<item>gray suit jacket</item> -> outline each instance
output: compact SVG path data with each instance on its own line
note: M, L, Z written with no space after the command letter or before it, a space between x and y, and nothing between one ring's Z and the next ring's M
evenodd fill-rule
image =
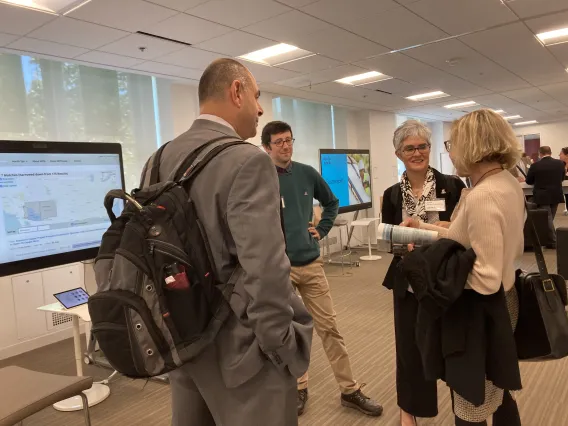
M218 154L197 176L190 190L190 196L195 202L198 216L202 222L209 242L218 276L223 283L228 281L237 264L241 265L230 303L233 313L216 338L222 373L226 387L237 387L257 374L269 359L279 368L288 370L293 376L299 377L308 369L312 336L312 318L293 289L290 279L290 263L286 255L284 239L280 221L280 205L279 184L275 168L270 158L256 146L249 144L230 147ZM232 129L210 120L196 120L188 131L170 142L163 151L159 173L160 181L167 180L190 152L212 139L226 135L241 139Z

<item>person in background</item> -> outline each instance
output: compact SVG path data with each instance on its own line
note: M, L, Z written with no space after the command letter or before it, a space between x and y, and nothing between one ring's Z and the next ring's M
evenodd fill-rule
M566 174L566 166L564 162L551 157L552 152L549 146L540 146L539 153L540 160L531 166L527 174L526 183L533 186L533 202L540 208L548 210L549 222L549 241L552 241L547 247L552 249L556 249L556 234L554 224L554 220L559 204L565 204L565 199L562 184Z
M427 126L415 120L408 120L395 130L393 140L395 154L404 164L406 168L399 183L389 188L384 192L382 209L382 222L389 224L398 225L405 219L412 217L427 223L438 224L448 227L450 218L459 200L464 184L458 177L441 174L429 165L431 146L431 132ZM415 340L415 325L417 317L418 303L408 284L398 272L397 267L400 257L394 257L384 281L384 286L393 290L396 351L396 376L397 398L402 426L416 425L416 417L435 417L437 413L437 382L425 380L420 355Z
M526 177L527 174L529 169L532 164L533 163L531 157L527 155L529 154L523 152L520 160L518 164Z
M209 347L194 360L169 373L172 397L172 426L294 426L298 424L296 408L296 379L308 369L312 336L312 319L290 283L290 263L285 252L285 243L279 216L278 180L272 161L252 144L240 144L228 148L212 159L195 180L190 190L190 196L195 202L197 213L210 246L218 279L224 283L235 277L234 288L229 301L232 312ZM256 80L246 67L233 59L223 58L215 61L206 68L200 80L198 90L200 114L189 129L166 146L159 165L160 182L166 180L184 158L213 139L224 137L230 141L251 139L257 132L258 120L263 111L258 101L260 94Z
M291 277L293 285L298 289L308 310L313 316L315 328L322 341L324 350L327 356L341 392L340 401L343 406L354 408L370 416L381 416L383 409L378 403L362 393L361 386L354 378L348 353L342 336L337 327L336 316L329 286L323 267L323 261L320 254L319 241L327 235L331 229L338 213L339 202L327 184L318 172L308 165L292 161L294 140L291 126L281 121L272 121L263 128L261 139L263 147L275 164L280 183L280 192L288 256L292 264ZM298 380L298 415L303 414L308 398L308 373ZM313 198L319 201L323 208L321 219L315 228L313 224Z
M565 166L566 173L565 176L565 180L568 179L568 147L563 147L565 148L562 148L560 153L559 155L559 159L564 162ZM565 204L564 215L568 215L568 194L565 194Z
M525 220L524 194L518 183L508 171L520 160L520 153L517 140L511 126L498 113L484 109L467 114L453 124L450 141L446 147L459 176L469 176L474 187L463 191L459 206L454 211L449 228L437 226L412 218L407 219L403 225L418 228L437 231L440 238L448 238L475 252L476 258L474 265L467 279L466 290L489 296L497 293L504 288L510 323L501 324L494 320L493 328L515 328L518 316L519 302L514 285L517 266L523 253L523 228ZM456 426L486 426L488 417L493 416L493 426L521 426L520 418L517 405L510 392L499 388L486 378L485 387L485 402L479 406L474 405L452 390L452 395ZM501 361L482 354L481 363ZM503 370L511 365L491 365L485 369ZM513 366L513 370L518 371L518 366Z

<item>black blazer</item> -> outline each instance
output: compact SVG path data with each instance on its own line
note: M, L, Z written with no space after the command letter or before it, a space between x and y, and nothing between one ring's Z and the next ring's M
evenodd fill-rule
M563 203L565 202L562 185L566 172L564 162L550 157L545 157L533 164L529 169L526 179L526 183L530 185L534 185L533 192L533 202L538 205L551 205Z
M445 175L433 169L436 181L436 197L440 199L445 199L446 203L446 211L439 213L440 221L450 221L451 216L461 196L461 192L466 187L462 180L456 176L449 175ZM400 182L385 190L383 197L381 222L388 224L399 225L402 221L402 194L400 190ZM383 284L386 288L394 290L395 294L401 296L405 295L408 284L404 278L400 276L396 266L400 260L400 257L394 257L385 277ZM395 205L392 201L392 192L398 186L398 195Z

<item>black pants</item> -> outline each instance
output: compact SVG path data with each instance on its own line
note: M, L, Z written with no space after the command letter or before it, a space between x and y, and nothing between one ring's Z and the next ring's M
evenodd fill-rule
M398 406L406 412L416 417L434 417L438 414L437 399L437 381L429 381L425 379L420 353L416 344L415 332L418 303L413 293L407 292L404 297L394 295L394 316L396 351L396 375L397 397Z
M502 405L497 410L493 415L493 426L521 426L520 416L516 402L513 399L508 391L505 391ZM455 426L487 426L487 421L474 423L463 420L455 416ZM453 392L452 397L453 399Z
M554 204L552 205L538 205L537 208L542 209L548 210L548 228L549 236L548 241L550 241L552 245L556 245L556 233L554 225L554 219L556 215L558 207L558 204Z

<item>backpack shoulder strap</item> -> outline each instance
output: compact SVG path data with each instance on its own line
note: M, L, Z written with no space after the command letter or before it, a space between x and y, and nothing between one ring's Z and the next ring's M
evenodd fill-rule
M141 177L140 188L148 187L155 184L159 182L159 170L162 154L165 148L169 143L169 141L160 147L148 160L145 165Z
M190 185L193 180L202 169L217 155L224 150L232 146L236 145L251 144L245 141L232 138L231 141L220 144L214 144L208 143L203 156L196 159L186 170L182 175L178 175L185 169L181 168L177 172L175 181L185 185Z

